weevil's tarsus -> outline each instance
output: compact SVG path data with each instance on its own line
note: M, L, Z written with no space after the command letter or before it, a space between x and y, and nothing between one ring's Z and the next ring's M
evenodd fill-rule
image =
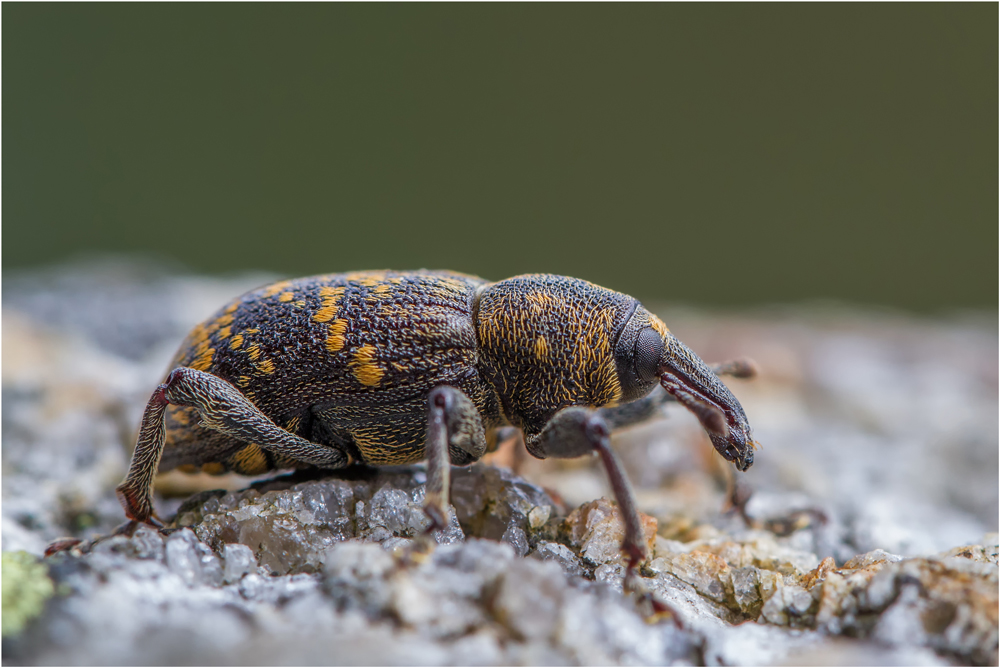
M60 538L49 543L44 550L44 557L48 557L61 552L69 551L84 542L83 539L71 538Z

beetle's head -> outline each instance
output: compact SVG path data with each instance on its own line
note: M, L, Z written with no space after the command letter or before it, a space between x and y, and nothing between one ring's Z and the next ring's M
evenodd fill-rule
M622 330L616 345L615 356L624 401L635 400L645 395L658 383L680 403L694 413L708 433L716 451L742 471L747 470L753 463L754 443L750 426L741 405L719 378L695 353L673 336L659 318L638 306Z

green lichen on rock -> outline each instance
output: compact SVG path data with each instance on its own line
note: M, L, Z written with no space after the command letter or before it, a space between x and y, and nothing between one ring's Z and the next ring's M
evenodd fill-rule
M45 601L52 596L55 590L46 568L37 558L26 552L2 552L2 637L17 635L30 620L39 615L43 609Z

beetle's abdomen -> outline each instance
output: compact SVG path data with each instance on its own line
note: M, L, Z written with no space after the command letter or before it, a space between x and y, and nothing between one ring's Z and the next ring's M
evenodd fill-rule
M367 415L366 428L371 430L371 418L395 407L420 406L418 419L426 421L424 398L436 385L449 384L465 388L471 396L481 393L476 373L477 351L472 316L473 294L483 280L453 272L366 272L317 276L280 282L239 297L191 332L171 366L186 366L209 372L230 382L278 425L309 438L302 425L316 415ZM409 416L383 419L389 432L422 439L423 428L401 429L401 422L409 425ZM423 442L408 444L411 458L422 456ZM351 424L332 426L350 431Z

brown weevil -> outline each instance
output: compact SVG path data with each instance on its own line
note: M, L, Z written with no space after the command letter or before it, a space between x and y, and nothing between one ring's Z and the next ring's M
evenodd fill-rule
M752 367L737 362L710 368L635 299L582 280L554 275L525 275L495 282L453 272L423 270L410 272L385 271L324 275L280 282L237 298L191 332L172 363L172 370L147 403L128 475L116 491L133 528L139 522L156 525L150 490L155 472L177 468L256 475L275 469L311 467L339 469L358 461L377 466L429 460L425 507L434 527L443 525L447 516L450 464L467 465L481 458L496 441L497 429L512 426L522 430L528 451L536 457L567 458L599 453L626 523L623 547L633 568L647 553L632 489L608 443L611 430L648 418L667 396L695 413L719 453L743 472L752 465L754 444L744 410L716 374L749 375ZM658 382L668 394L650 394Z

